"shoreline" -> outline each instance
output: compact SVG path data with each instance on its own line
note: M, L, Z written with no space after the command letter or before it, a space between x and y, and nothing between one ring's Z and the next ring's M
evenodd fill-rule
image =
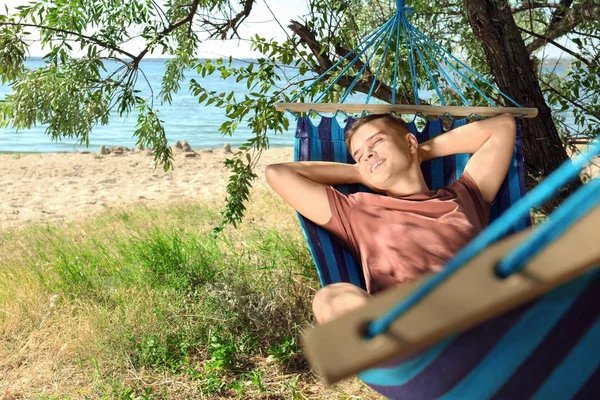
M136 150L136 146L117 144L105 144L101 145L92 145L88 148L76 148L72 150L55 150L47 151L25 150L0 150L0 155L3 154L75 154L79 153L83 154L92 153L98 153L101 147L112 148L121 147L126 148L132 151ZM203 147L194 147L194 151L201 151L205 150L222 151L230 143L226 143L223 145L218 145ZM274 149L293 148L294 144L290 143L288 144L274 144L269 147L269 150ZM237 143L229 146L235 151ZM172 149L175 142L169 145ZM183 142L184 140L178 141ZM238 143L242 144L242 142Z
M146 151L133 151L101 155L97 152L13 153L0 153L0 187L3 194L0 198L0 229L11 229L42 222L66 222L100 213L108 209L136 204L158 205L188 201L206 201L219 202L225 199L229 173L222 162L233 153L220 149L195 149L191 152L179 151L174 152L173 170L166 172L159 166L155 168L153 156ZM252 192L269 189L262 172L269 163L293 161L293 147L277 147L264 151L256 169L258 177L253 183Z

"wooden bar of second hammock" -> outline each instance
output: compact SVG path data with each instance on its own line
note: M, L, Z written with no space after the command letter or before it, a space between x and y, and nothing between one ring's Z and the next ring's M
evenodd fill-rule
M281 112L286 111L290 111L302 113L308 113L312 111L333 113L337 111L342 111L348 113L360 113L364 111L372 113L389 113L394 112L400 114L413 114L420 113L427 116L440 116L447 113L453 116L464 116L477 115L483 117L489 117L506 113L516 116L522 116L526 118L533 118L537 116L538 112L537 108L505 107L481 107L447 106L409 105L391 104L356 104L334 103L276 103L276 110Z
M451 334L465 330L517 307L570 280L600 264L600 248L597 243L597 234L600 223L600 205L576 223L558 239L543 250L528 263L525 269L505 279L498 278L494 272L497 263L513 248L531 234L531 229L511 236L489 247L452 275L448 279L421 301L392 323L386 332L369 340L363 339L366 325L398 303L420 284L425 278L389 290L373 298L364 306L337 319L308 330L303 337L305 353L311 364L328 383L333 383L369 368L415 353L436 343Z

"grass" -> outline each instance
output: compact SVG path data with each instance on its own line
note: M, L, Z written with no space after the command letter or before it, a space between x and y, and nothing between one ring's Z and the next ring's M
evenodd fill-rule
M266 399L379 398L355 379L331 388L324 387L309 369L297 344L302 330L311 323L310 301L319 284L311 258L292 212L272 195L261 195L254 199L245 224L240 230L227 230L218 237L211 236L211 228L219 221L218 205L181 204L158 208L137 207L111 211L96 218L60 225L37 225L0 234L0 393L8 398L69 399L133 399L262 398Z

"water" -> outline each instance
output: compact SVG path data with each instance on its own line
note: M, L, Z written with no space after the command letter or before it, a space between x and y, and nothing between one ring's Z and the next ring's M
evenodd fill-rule
M235 148L254 135L248 127L240 124L233 136L224 136L217 130L225 120L225 110L214 106L204 106L199 104L197 99L189 91L189 82L193 78L199 81L209 90L215 90L219 93L233 90L241 95L248 91L245 82L236 83L234 78L222 79L216 75L202 78L194 71L189 71L178 93L173 95L172 104L161 105L156 97L160 89L166 59L150 59L141 61L141 67L152 87L155 95L155 106L159 111L159 117L164 123L165 130L171 146L175 141L187 140L193 148L221 148L225 143L229 143ZM17 131L12 128L0 128L0 151L21 152L69 152L86 149L85 145L78 145L76 139L64 138L59 142L53 142L45 132L46 126L39 125L27 130ZM133 135L137 121L137 112L121 118L115 113L111 117L108 125L94 127L91 134L88 150L97 152L101 145L135 147L137 140ZM270 147L293 146L293 139L294 128L292 127L283 134L270 134ZM148 96L150 92L144 79L140 73L137 86L142 92L142 97ZM27 60L26 66L31 69L43 66L45 62L36 58ZM0 87L0 99L4 98L11 88L5 85ZM105 64L109 72L115 65Z
M193 148L221 148L227 142L235 148L254 135L246 125L240 124L233 136L224 136L219 133L218 129L225 120L225 111L215 106L204 106L199 104L196 98L189 93L189 82L193 78L201 82L206 89L221 92L235 91L236 95L242 96L248 91L245 82L236 83L233 77L223 80L217 74L202 78L194 71L189 71L186 76L186 81L182 82L180 92L174 94L171 105L161 105L155 97L155 105L159 112L160 119L164 121L165 130L171 146L175 141L187 140ZM12 128L0 128L0 151L19 152L53 152L85 150L85 145L78 145L76 139L64 138L57 142L45 134L45 126L40 125L18 132ZM94 127L90 136L90 143L87 149L91 151L98 151L101 145L135 147L136 139L133 135L138 115L133 113L127 116L112 115L108 125ZM160 92L161 82L164 72L165 59L147 59L141 61L141 66L156 95ZM295 123L290 120L290 129L282 134L269 134L271 147L293 146ZM39 58L33 58L26 61L26 66L31 69L43 66L44 62ZM141 73L138 82L138 87L142 92L142 96L148 96L150 92ZM351 95L348 102L364 103L365 94ZM0 85L0 100L9 92L10 87ZM114 69L117 64L106 63L107 70ZM236 61L234 66L241 66L242 61ZM567 119L567 124L570 125L571 115ZM427 98L427 93L423 93L423 97Z

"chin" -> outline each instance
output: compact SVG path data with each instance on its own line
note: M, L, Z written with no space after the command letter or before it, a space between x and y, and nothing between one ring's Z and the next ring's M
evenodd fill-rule
M375 193L385 194L386 192L386 190L383 185L376 183L370 182L369 184L372 191L377 192Z

